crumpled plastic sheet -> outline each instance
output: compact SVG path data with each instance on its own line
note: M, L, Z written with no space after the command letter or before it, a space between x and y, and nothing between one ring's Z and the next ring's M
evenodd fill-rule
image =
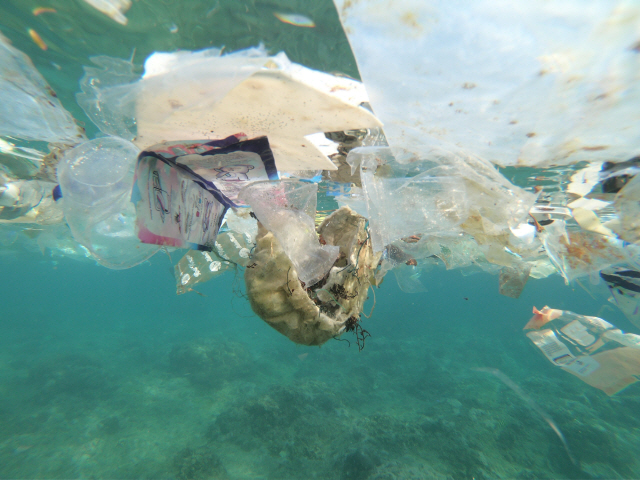
M279 171L322 170L335 170L336 166L324 154L327 140L322 133L381 126L380 121L368 110L359 106L368 100L362 82L313 70L291 62L283 52L269 57L262 46L228 54L221 55L221 49L213 48L194 52L182 51L171 53L155 52L145 60L144 74L139 80L135 77L133 65L125 61L100 56L93 60L105 70L88 67L81 83L83 93L78 95L78 102L104 132L132 140L143 150L159 142L224 138L242 132L250 138L268 135Z
M51 88L42 76L36 69L27 55L13 47L7 38L0 34L0 135L16 137L21 139L73 145L82 141L85 137L76 124L70 113L66 111Z
M299 278L308 287L320 281L329 271L338 257L339 246L321 245L316 234L315 217L317 197L317 184L302 182L295 179L273 182L257 182L246 187L239 192L238 199L250 205L258 219L268 230L272 232L295 267Z
M522 292L526 284L532 270L532 266L524 262L519 262L519 264L509 267L504 267L500 270L499 279L499 290L500 294L513 298L518 298Z
M601 160L621 162L637 154L640 131L640 58L639 54L640 4L635 2L596 0L586 3L580 0L511 2L496 0L482 0L471 3L451 0L413 1L364 0L360 1L334 0L376 115L382 120L387 138L399 161L417 156L423 159L435 154L446 157L461 149L499 165L544 166Z
M499 236L509 234L509 228L517 226L525 220L536 196L513 185L490 164L477 157L469 156L457 156L446 159L447 165L439 164L439 159L435 158L403 164L398 162L389 147L363 147L352 150L349 154L350 163L360 164L363 189L367 205L367 215L370 221L374 251L380 251L387 245L401 238L419 234L454 237L463 232L474 235L478 243L490 245Z
M408 173L395 161L388 147L365 147L352 150L348 156L363 156L361 162L361 178L367 204L368 217L371 223L371 233L374 251L378 252L383 250L385 246L400 238L419 233L428 234L443 234L447 232L455 232L467 215L467 197L459 179L448 177L433 177L427 171L407 178Z
M543 243L549 257L555 266L564 278L567 284L577 278L590 275L610 266L627 263L630 255L635 257L640 252L636 249L634 255L621 240L589 231L566 229L563 221L557 220L552 224L547 226L542 234Z

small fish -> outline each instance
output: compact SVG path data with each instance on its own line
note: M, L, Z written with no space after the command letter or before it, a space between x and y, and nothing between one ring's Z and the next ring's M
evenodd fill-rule
M36 7L38 8L34 8L32 12L34 16L37 16L44 13L57 13L57 12L54 8L40 7Z
M34 30L30 28L29 27L28 32L32 40L44 51L48 50L48 46L47 45L38 33Z
M299 355L298 354L298 358L302 361L306 359L309 354L308 353L304 353Z
M220 6L220 1L218 0L216 3L216 5L214 7L207 11L205 15L207 19L211 18L219 12L221 7Z
M293 14L279 13L275 12L274 15L277 19L284 23L296 26L308 28L312 28L316 26L314 22L309 18L303 15L299 14Z
M14 455L17 455L25 452L33 447L33 445L20 445L14 449Z

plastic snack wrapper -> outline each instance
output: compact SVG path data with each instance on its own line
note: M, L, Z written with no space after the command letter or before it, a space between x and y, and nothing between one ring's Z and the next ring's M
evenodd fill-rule
M157 145L140 154L136 170L136 178L131 200L136 204L138 237L145 243L211 250L227 208L237 206L237 191L252 182L277 178L277 172L266 136L250 140L243 140L244 136L240 134L221 140L193 142L168 142Z
M640 336L634 334L624 333L613 325L600 318L580 315L573 312L553 309L546 306L540 311L534 307L534 315L524 327L527 336L553 364L576 376L586 383L605 392L612 396L640 379Z

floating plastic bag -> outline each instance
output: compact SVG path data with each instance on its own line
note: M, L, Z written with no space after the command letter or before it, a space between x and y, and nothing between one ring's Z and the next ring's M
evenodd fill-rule
M407 164L399 163L389 147L365 147L352 150L349 154L348 161L361 166L361 178L367 204L368 216L372 225L372 237L375 251L383 250L384 246L400 238L418 234L442 236L458 234L464 232L474 235L479 243L488 245L495 241L494 236L509 236L509 228L520 224L527 218L529 209L535 200L535 196L513 185L486 162L471 156L457 156L447 165L438 165L438 159L415 160Z
M367 334L359 325L360 315L381 254L373 254L365 226L366 220L347 207L343 207L327 217L319 228L319 233L328 245L335 245L341 254L325 279L311 287L300 282L296 268L283 249L276 236L260 224L256 247L252 257L253 263L245 269L245 278L247 292L253 311L272 327L296 343L307 345L320 345L345 331L354 331L361 347Z
M470 3L445 1L334 0L354 54L373 109L384 124L385 134L399 161L403 161L395 150L404 151L411 157L427 158L435 152L445 157L460 149L502 166L511 165L535 166L569 164L584 160L624 161L637 153L640 130L640 71L638 67L638 32L640 28L640 5L635 2L596 0L586 4L581 0L510 2L483 0Z
M139 150L132 143L118 137L104 137L83 143L67 152L58 167L58 179L61 186L64 215L76 241L86 247L102 265L116 269L130 268L144 261L157 251L159 247L141 244L135 233L136 210L130 199L136 161Z
M398 165L388 147L365 147L352 150L348 158L360 156L361 178L367 204L368 217L371 223L373 245L375 251L382 251L385 246L401 238L416 234L424 234L435 235L455 232L457 227L467 216L467 198L458 178L434 178L427 172L408 177L413 171Z
M154 123L163 123L173 115L186 116L196 110L209 108L226 94L238 83L262 67L270 59L263 48L253 48L222 56L219 48L212 48L194 52L182 51L171 54L156 52L145 61L145 74L142 79L134 71L134 65L129 61L103 56L92 57L92 61L99 67L85 67L85 73L80 83L82 93L77 94L78 103L103 133L133 140L139 135L136 124L142 123L143 134L153 128ZM165 140L208 138L209 131L205 132L197 123L197 117L193 116L188 120L196 124L189 134L197 136L183 136L185 132L177 131L147 139L139 144L142 149ZM145 105L138 106L138 102L149 102ZM210 138L222 138L216 134Z
M240 200L250 205L258 219L278 240L279 245L292 262L301 281L308 286L314 285L326 275L338 256L339 250L338 246L321 245L318 239L314 222L317 198L317 184L303 182L296 180L285 180L278 182L261 182L250 185L241 191L239 196Z
M316 147L310 136L314 133L381 126L379 121L370 112L358 106L367 100L362 83L316 71L291 63L283 53L273 57L267 56L264 47L258 47L220 56L220 49L208 49L197 52L155 53L145 61L145 73L140 81L130 82L131 64L99 56L95 61L108 68L103 72L89 66L81 83L83 92L78 98L80 104L99 127L108 129L107 133L116 134L133 139L142 148L164 141L225 137L242 131L251 137L265 135L269 137L279 170L292 171L303 170L336 169L335 165ZM120 70L128 83L117 85L113 81ZM101 87L103 77L108 87Z
M84 139L84 135L75 123L73 118L63 107L53 91L25 54L10 45L10 41L0 34L0 135L11 136L27 140L32 140L73 145L78 143Z
M640 336L633 334L625 334L613 325L599 318L580 315L572 312L553 309L546 306L541 310L533 309L534 315L525 327L527 336L553 364L576 376L589 385L602 390L609 395L613 395L640 379Z

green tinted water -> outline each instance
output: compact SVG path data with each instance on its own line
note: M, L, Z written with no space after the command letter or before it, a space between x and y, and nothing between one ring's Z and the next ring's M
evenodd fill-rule
M559 276L529 282L520 300L498 296L498 278L483 274L468 276L439 267L421 274L427 292L413 295L400 292L391 273L377 292L373 317L362 324L372 335L361 353L352 343L334 341L318 349L293 345L254 316L242 294L242 272L230 273L201 286L199 294L176 295L170 260L161 253L137 268L118 272L42 252L35 246L22 250L16 241L0 251L0 478L358 479L559 478L639 478L637 452L640 447L640 392L633 386L614 399L555 368L532 347L521 332L534 304L602 316L627 332L635 329L603 296L591 296L579 287L565 287ZM74 101L79 79L93 54L130 58L139 66L151 52L224 46L230 51L263 43L272 54L284 50L292 60L321 70L357 76L355 63L331 2L135 1L123 27L79 0L5 1L0 4L0 31L33 60L73 116L85 123L90 137L97 132ZM557 436L529 404L493 377L473 368L499 368L556 421L582 469L573 466ZM301 13L315 20L316 28L308 29L281 23L272 13ZM505 173L522 185L533 172L508 168ZM44 52L30 39L28 28L37 31L49 48ZM32 14L34 7L53 7L57 13Z

